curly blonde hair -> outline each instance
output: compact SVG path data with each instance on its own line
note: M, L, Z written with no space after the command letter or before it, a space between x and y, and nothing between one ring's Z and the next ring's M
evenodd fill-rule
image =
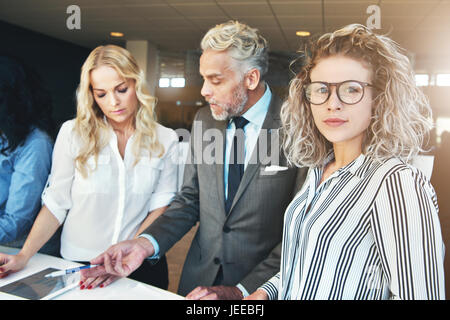
M140 160L141 150L148 150L149 154L154 154L160 157L164 154L164 148L158 140L156 132L156 118L154 110L156 103L156 98L150 95L146 87L145 77L143 72L139 67L129 51L121 47L114 45L106 45L95 48L89 55L82 67L80 79L80 83L76 91L77 103L77 112L74 129L81 142L81 148L75 160L77 169L86 177L88 173L86 169L86 162L89 157L94 156L96 161L100 150L107 145L109 138L109 125L107 121L104 121L104 115L93 96L90 80L91 71L101 66L109 66L116 70L121 77L127 80L131 79L135 81L135 87L138 104L137 112L134 120L135 132L135 139L133 147L133 152L135 155L135 164Z
M415 155L420 152L427 136L432 127L432 113L428 100L421 90L416 86L414 75L411 64L403 49L394 41L384 35L377 35L363 25L353 24L331 33L324 34L316 41L311 44L310 54L303 68L290 83L288 99L284 102L281 111L281 117L284 131L283 148L289 162L298 166L319 166L334 146L320 133L315 124L309 104L304 97L304 86L310 82L311 71L320 59L337 55L347 56L368 65L372 70L372 84L374 88L373 112L371 123L366 131L362 148L363 154L381 162L393 156L397 157L408 163Z

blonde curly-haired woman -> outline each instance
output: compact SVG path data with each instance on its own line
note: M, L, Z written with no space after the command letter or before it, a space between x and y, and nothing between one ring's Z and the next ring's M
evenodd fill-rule
M90 54L82 67L80 83L77 92L77 118L65 122L60 129L54 148L52 168L48 184L42 195L43 206L22 249L16 256L0 255L0 259L3 263L0 270L0 277L23 268L29 260L46 242L62 223L61 254L63 258L74 261L87 262L104 251L110 246L120 241L134 238L165 210L176 192L177 170L175 155L178 140L176 132L157 123L154 116L155 98L149 95L145 87L144 74L128 51L118 46L109 45L96 47ZM133 274L132 278L166 289L168 285L167 261L163 257L154 265L149 261ZM114 281L113 276L87 280L79 287L88 289Z
M324 35L312 45L310 59L290 85L290 94L282 109L282 121L286 134L284 148L290 161L298 166L309 166L310 170L301 191L294 197L285 214L280 272L248 298L257 299L444 299L444 248L439 221L436 195L427 176L407 163L418 153L431 126L431 109L423 93L416 87L410 62L395 42L385 36L377 35L362 25L351 25Z

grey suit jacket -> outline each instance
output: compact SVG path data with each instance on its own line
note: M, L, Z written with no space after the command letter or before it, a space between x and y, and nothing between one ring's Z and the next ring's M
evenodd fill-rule
M160 247L160 255L164 254L199 221L199 226L188 253L183 269L178 291L180 295L185 295L199 285L212 286L222 265L223 278L219 285L235 285L240 283L251 293L279 271L283 220L285 210L295 194L300 188L306 176L306 169L293 168L268 174L263 170L272 163L267 163L271 150L271 135L281 127L280 115L281 101L274 94L261 131L269 132L267 137L260 134L259 138L268 141L267 152L259 152L255 146L254 154L256 161L251 161L247 166L228 215L225 211L223 154L227 122L213 120L209 107L200 109L195 118L190 141L190 161L185 165L183 185L166 212L157 219L144 233L153 235ZM207 163L199 161L204 151L211 152L211 141L201 136L209 128L214 133L221 133L220 149L216 151L220 163ZM276 165L287 166L282 150L274 150L279 153Z

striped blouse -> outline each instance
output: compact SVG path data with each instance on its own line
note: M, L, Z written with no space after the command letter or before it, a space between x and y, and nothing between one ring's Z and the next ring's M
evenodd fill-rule
M280 272L262 286L271 299L445 299L444 267L444 247L438 215L437 197L429 181L421 171L393 157L381 164L361 155L348 165L338 170L319 185L324 166L310 169L304 185L287 208L284 220L283 243ZM331 154L325 162L331 161L335 155Z

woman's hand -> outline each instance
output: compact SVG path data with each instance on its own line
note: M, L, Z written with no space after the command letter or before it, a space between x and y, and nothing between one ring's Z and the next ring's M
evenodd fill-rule
M81 290L86 289L92 289L98 287L102 288L107 286L122 277L111 275L104 275L102 276L86 278L82 278L80 282L80 288Z
M0 253L0 278L3 278L7 276L11 273L19 271L23 269L31 258L51 237L56 231L60 225L59 222L46 206L44 205L41 209L25 242L20 252L16 255L9 255Z
M7 276L11 273L13 273L22 270L27 264L29 260L29 258L19 252L17 255L9 255L0 253L0 278L3 278Z

